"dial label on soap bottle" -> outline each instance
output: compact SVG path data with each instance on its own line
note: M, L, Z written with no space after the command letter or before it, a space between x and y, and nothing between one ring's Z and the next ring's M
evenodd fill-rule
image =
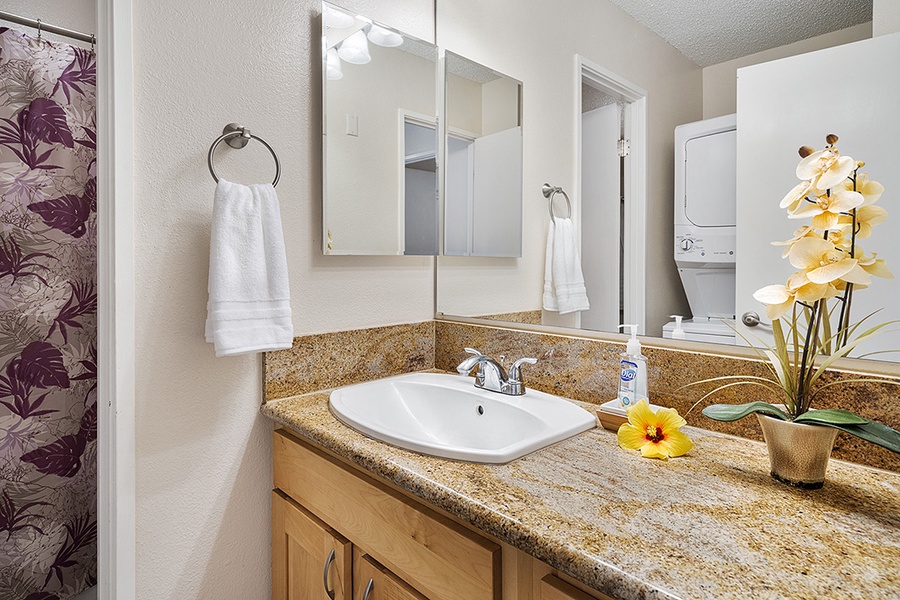
M627 360L622 360L621 363L619 388L618 393L618 398L622 406L626 408L633 405L636 401L635 394L638 369L638 365L634 362Z

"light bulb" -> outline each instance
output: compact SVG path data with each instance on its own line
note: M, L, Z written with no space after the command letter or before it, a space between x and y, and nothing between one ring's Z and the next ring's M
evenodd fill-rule
M384 47L395 47L399 46L403 43L403 39L401 35L395 32L373 24L368 34L368 39L374 44Z
M364 32L361 29L344 40L337 51L340 58L345 61L352 64L368 64L371 60L371 56L369 53L367 40Z
M329 80L338 80L342 78L343 74L341 68L341 62L337 52L333 47L326 52L326 78Z

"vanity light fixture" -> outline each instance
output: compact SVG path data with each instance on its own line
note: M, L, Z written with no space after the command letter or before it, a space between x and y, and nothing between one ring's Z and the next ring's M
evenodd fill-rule
M323 22L326 27L330 27L342 29L352 27L356 21L354 17L338 10L326 4L323 4Z
M391 48L400 46L403 42L403 37L398 33L374 24L372 24L367 36L369 41L379 46Z
M326 78L329 80L340 80L343 76L341 68L341 62L336 49L332 48L326 52Z
M366 36L362 29L350 36L342 42L337 52L340 59L352 64L357 64L362 65L371 62L371 56L368 49L368 44Z

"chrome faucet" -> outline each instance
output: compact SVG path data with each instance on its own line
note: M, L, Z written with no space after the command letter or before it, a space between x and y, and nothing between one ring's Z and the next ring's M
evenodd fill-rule
M525 364L535 364L538 360L534 358L522 358L514 362L510 369L508 374L501 363L473 348L465 348L466 352L472 355L458 365L457 370L461 375L468 375L474 368L478 367L475 380L476 387L509 395L523 395L525 391L524 381L522 377L521 366Z

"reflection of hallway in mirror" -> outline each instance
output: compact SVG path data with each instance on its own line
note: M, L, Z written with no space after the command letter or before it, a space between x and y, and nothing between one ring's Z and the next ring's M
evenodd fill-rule
M621 136L621 122L619 106L614 97L583 84L585 100L581 117L582 137L581 153L582 175L582 251L585 257L583 269L591 307L581 315L581 328L599 331L615 331L621 321L622 271L621 233L622 229L622 210L621 159L617 151L617 143ZM591 108L601 102L599 107Z

